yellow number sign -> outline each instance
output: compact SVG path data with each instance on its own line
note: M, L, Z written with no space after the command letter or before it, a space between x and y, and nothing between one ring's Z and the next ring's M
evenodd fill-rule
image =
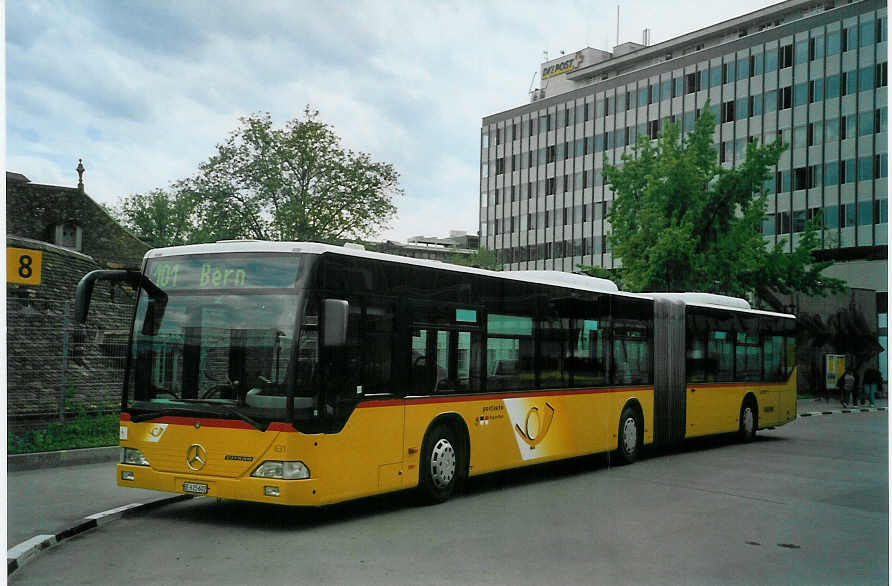
M12 248L7 248L7 255L6 259L7 271L7 282L29 285L41 285L42 258L42 252L28 249Z

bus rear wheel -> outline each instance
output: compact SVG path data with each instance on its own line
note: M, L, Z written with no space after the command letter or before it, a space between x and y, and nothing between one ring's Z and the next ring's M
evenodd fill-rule
M751 399L746 399L742 405L740 415L738 435L743 442L751 442L755 437L758 423L755 402Z
M621 462L627 464L631 464L638 460L641 450L641 446L643 439L643 428L640 419L636 410L627 405L623 410L619 421L618 440L618 448L617 452Z
M431 429L425 439L423 446L420 467L420 487L424 500L432 504L444 502L454 493L459 479L460 471L460 459L456 435L450 427L441 423Z

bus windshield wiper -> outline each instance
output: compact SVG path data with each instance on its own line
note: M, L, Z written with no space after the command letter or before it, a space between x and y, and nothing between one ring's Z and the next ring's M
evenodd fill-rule
M186 415L193 415L196 410L189 408L168 407L158 410L148 411L131 416L131 421L135 423L138 422L146 421L169 415L175 415L179 414Z
M223 407L225 414L229 415L233 415L248 423L260 431L264 431L267 426L233 407L224 405L211 400L199 399L179 399L177 400L189 403L201 403ZM190 415L194 414L196 410L188 407L167 407L157 411L152 411L138 414L131 417L131 421L136 422L145 421L168 415L181 414L186 414ZM216 410L201 410L201 413L209 415L220 415L220 412Z

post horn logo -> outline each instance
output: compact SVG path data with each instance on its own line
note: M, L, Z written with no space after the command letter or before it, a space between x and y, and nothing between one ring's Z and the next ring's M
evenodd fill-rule
M186 463L189 468L194 471L198 471L203 468L207 461L207 451L201 444L193 444L187 449L186 456Z
M546 401L545 406L544 415L540 418L539 408L534 406L528 411L523 429L516 423L515 428L521 437L530 447L530 449L535 449L537 445L543 441L549 430L554 417L555 409Z

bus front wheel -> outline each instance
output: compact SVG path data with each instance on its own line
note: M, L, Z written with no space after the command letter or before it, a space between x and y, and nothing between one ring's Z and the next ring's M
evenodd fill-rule
M643 429L641 421L636 410L629 406L625 406L620 417L618 438L619 438L618 452L621 462L628 464L634 463L639 458L643 439Z
M440 423L431 429L424 441L420 466L421 477L420 482L421 491L425 500L430 503L440 503L448 499L454 492L457 484L460 471L458 445L454 431L447 425Z

